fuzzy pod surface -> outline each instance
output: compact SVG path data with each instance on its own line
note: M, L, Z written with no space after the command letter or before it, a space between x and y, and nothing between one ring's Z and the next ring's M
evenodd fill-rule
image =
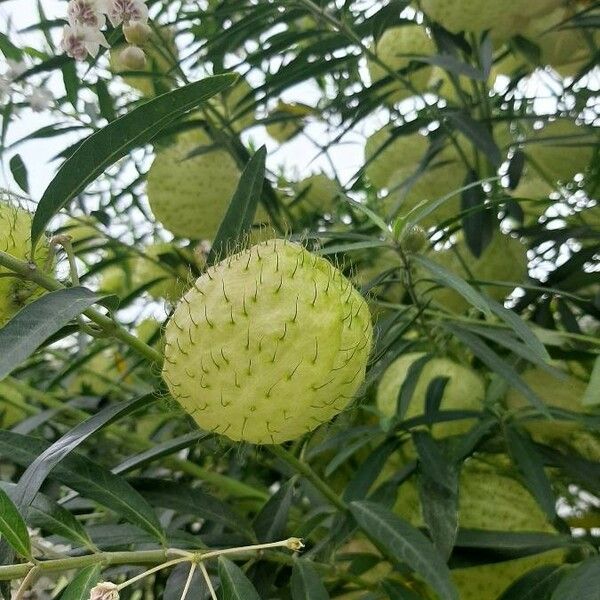
M372 342L372 324L367 304L350 282L331 263L284 239L273 239L249 248L218 263L201 276L178 304L165 330L165 359L163 375L173 396L203 429L217 432L233 440L264 444L275 444L296 438L330 420L347 406L363 381Z
M407 178L417 167L429 147L427 138L417 133L408 135L398 135L392 139L393 129L388 126L377 131L368 138L365 145L365 172L372 184L379 189L387 187L393 174L400 172Z
M395 71L400 71L409 67L416 56L427 56L435 54L436 46L424 27L416 24L388 28L379 39L374 50L379 59ZM395 79L385 86L386 96L386 102L394 103L413 95L426 86L431 75L432 67L428 64L415 62L415 69L404 76L411 83L399 81ZM391 75L377 62L369 60L368 66L373 84Z
M177 236L194 239L212 239L216 233L238 184L240 173L235 161L225 150L214 147L214 143L206 133L196 129L179 134L174 144L157 150L156 156L147 176L147 191L149 203L155 217L170 231ZM191 152L202 150L199 154L189 157Z
M32 219L32 215L26 210L0 200L0 250L20 260L32 260L38 267L43 268L49 260L49 246L45 243L41 243L36 246L34 257L30 255L31 241L30 235ZM21 308L26 304L42 294L43 290L38 286L17 276L12 276L9 270L4 267L0 266L0 326L10 319Z
M481 411L485 394L485 387L482 378L473 370L446 358L432 358L424 364L404 418L408 419L418 417L425 414L428 385L436 378L446 376L448 380L440 404L440 411L458 410ZM377 391L377 406L385 416L390 417L396 412L396 406L401 388L408 375L409 369L414 362L424 356L424 353L412 352L401 356L392 362L381 378ZM460 420L435 423L432 427L433 437L440 438L465 433L474 424L472 419Z

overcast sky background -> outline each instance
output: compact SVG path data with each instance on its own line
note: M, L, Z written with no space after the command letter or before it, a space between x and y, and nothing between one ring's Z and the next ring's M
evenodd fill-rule
M268 166L276 172L283 165L287 174L301 178L315 172L325 171L332 175L331 163L335 165L336 173L342 182L346 183L361 166L363 155L364 136L358 132L330 151L330 160L325 156L318 156L318 149L302 134L281 147L267 135L263 126L256 126L244 132L243 137L246 141L252 141L255 147L266 144L269 152ZM49 159L79 137L66 135L59 138L29 141L19 145L15 150L22 156L28 170L31 196L34 201L38 200L57 168L58 162L51 163ZM11 38L18 46L29 45L39 48L44 42L40 34L18 34L14 33L38 22L35 0L10 0L0 4L0 30L7 31L7 24L11 22ZM51 124L56 115L37 113L25 107L10 127L7 143L13 143L45 125ZM299 101L309 104L318 102L320 92L316 86L308 83L286 92L281 98L286 101ZM48 19L65 18L66 2L58 0L42 0L42 5ZM8 168L8 161L14 152L5 157L0 174L0 187L19 192ZM324 140L324 126L314 122L306 130L309 137L315 140ZM50 80L47 87L56 94L64 94L62 79L58 74ZM366 133L370 133L384 123L373 119L367 127ZM53 35L58 40L60 33L57 29ZM4 65L0 64L0 74L4 71Z

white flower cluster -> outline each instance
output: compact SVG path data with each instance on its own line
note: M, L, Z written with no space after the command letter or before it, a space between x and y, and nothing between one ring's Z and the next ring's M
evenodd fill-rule
M101 46L108 48L109 44L101 30L105 27L107 16L113 26L123 25L123 30L127 41L133 44L143 43L149 37L150 29L148 25L148 8L145 0L69 0L67 14L69 24L64 27L61 46L67 55L79 61L85 60L88 55L96 56Z
M32 86L18 79L29 69L26 62L7 59L5 71L0 74L0 104L3 104L7 98L12 99L13 93L20 93L24 99L35 112L40 112L48 107L52 99L52 94L46 89L40 86Z

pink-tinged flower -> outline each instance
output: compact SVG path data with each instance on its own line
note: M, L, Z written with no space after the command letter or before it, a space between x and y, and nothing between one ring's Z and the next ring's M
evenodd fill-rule
M144 23L148 22L148 8L145 3L145 0L108 0L106 11L111 22L115 27L122 23L126 25L133 21L140 21Z
M96 0L70 0L67 9L68 21L71 26L80 25L100 29L105 26L106 20L104 15L105 9L104 2Z
M76 25L76 26L65 25L63 32L63 37L61 46L67 55L79 61L85 60L88 54L96 56L101 46L109 48L109 45L101 31L90 27Z

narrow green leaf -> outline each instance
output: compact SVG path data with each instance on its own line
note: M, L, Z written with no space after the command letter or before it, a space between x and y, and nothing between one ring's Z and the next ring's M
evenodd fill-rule
M584 407L594 407L600 405L600 356L598 356L595 361L591 376L585 392L581 402Z
M434 544L441 556L448 560L452 551L458 530L458 468L448 461L443 451L428 433L422 432L413 432L413 439L419 458L419 471L418 486L424 518Z
M222 600L261 600L254 586L239 567L223 556L220 556L218 562L219 575L221 582L221 586L223 593Z
M330 597L317 572L312 564L307 560L295 558L290 582L292 597L293 600L329 600Z
M97 502L147 531L156 539L163 540L164 534L153 509L138 492L134 490L128 482L88 459L76 453L72 453L60 462L50 473L50 477L78 492L83 496ZM40 455L49 448L49 444L37 438L0 430L0 456L8 457L14 463L26 468Z
M476 308L488 316L491 316L491 311L487 300L477 291L464 280L445 268L439 264L421 255L414 255L412 259L433 275L434 280L441 284L452 288L466 299L471 304Z
M82 600L88 598L92 589L100 581L100 577L103 567L102 563L98 563L84 568L80 571L75 576L61 594L60 600Z
M449 54L438 54L440 55L428 56L423 56L411 57L415 61L437 66L450 73L460 76L464 76L472 80L479 81L486 81L487 78L480 70L476 69L467 63L463 62Z
M253 537L251 526L242 515L232 509L221 500L199 488L192 488L175 482L163 481L157 487L155 479L137 478L132 483L136 490L154 506L175 510L184 514L197 515L209 521L219 523L234 531L246 534L249 537Z
M123 417L151 404L153 395L144 395L127 402L110 405L69 431L36 458L27 468L19 480L17 490L14 496L16 503L26 515L29 506L48 475L59 463L92 435L101 429Z
M107 85L104 80L99 79L96 84L95 88L98 99L100 113L106 120L110 122L116 119L116 115L112 98L108 89Z
M282 538L284 535L289 513L291 507L294 491L294 480L290 479L282 485L280 489L266 502L254 519L253 523L253 527L259 541L265 543L272 542Z
M501 304L491 299L488 303L493 312L506 323L540 361L550 361L550 356L544 345L538 338L527 323L516 313L506 308ZM528 360L534 360L533 357Z
M61 69L67 98L75 110L77 110L78 93L80 84L80 79L77 73L76 61L69 61L62 65Z
M530 571L518 579L507 589L503 593L498 600L551 600L552 594L565 573L565 568L557 565L544 565Z
M468 186L461 194L461 199L462 225L467 245L471 252L475 257L479 258L491 241L494 233L494 228L498 223L491 209L485 206L486 194L481 185L474 185L478 180L477 174L470 169L465 180L465 185Z
M422 597L395 581L389 580L385 580L381 583L383 588L390 600L422 600Z
M19 555L26 558L31 558L31 548L29 536L26 525L17 508L4 490L0 488L0 534Z
M600 600L600 556L594 556L582 562L566 575L561 581L552 595L551 600Z
M13 44L5 33L0 32L0 51L4 54L5 58L10 59L17 61L21 60L23 54L22 50Z
M29 193L28 172L25 164L19 154L14 154L9 161L9 166L12 175L15 181L21 189L21 190L27 194Z
M523 380L513 366L508 363L497 354L480 338L464 329L453 324L444 324L445 328L450 331L475 353L474 354L493 371L497 373L501 376L513 387L526 397L535 408L543 415L550 419L552 418L548 408L535 392Z
M428 539L421 532L386 508L370 502L351 502L350 511L363 531L376 546L385 553L387 557L396 562L404 563L418 574L438 595L441 600L459 600L458 593L451 579L450 572L447 566Z
M241 175L237 188L232 198L224 218L216 234L214 242L207 260L209 265L222 258L227 250L238 247L246 234L250 231L264 184L266 152L264 145L252 156Z
M83 312L92 305L103 298L83 287L72 287L63 289L48 293L23 308L6 324L0 330L0 347L2 351L0 358L0 380L7 376L17 367L23 363L45 340L58 331L72 319Z
M506 442L510 455L524 478L527 487L546 514L551 522L556 519L556 501L550 481L544 469L543 461L532 442L513 427L508 426L505 431Z
M220 92L228 88L235 80L237 76L232 73L206 78L161 95L141 105L127 114L113 121L102 129L88 137L62 165L54 178L48 186L39 202L33 219L31 235L32 245L34 247L53 216L109 167L125 155L132 149L147 143L163 128L188 111Z
M82 525L71 513L43 494L38 492L32 503L26 520L31 527L40 528L62 537L77 544L93 550L93 544L89 536ZM14 503L13 496L17 488L17 484L6 482L0 482L0 489L4 490Z
M475 120L465 111L452 111L448 112L448 116L455 126L460 131L473 142L474 146L484 153L492 166L499 168L502 162L502 156L486 124Z

